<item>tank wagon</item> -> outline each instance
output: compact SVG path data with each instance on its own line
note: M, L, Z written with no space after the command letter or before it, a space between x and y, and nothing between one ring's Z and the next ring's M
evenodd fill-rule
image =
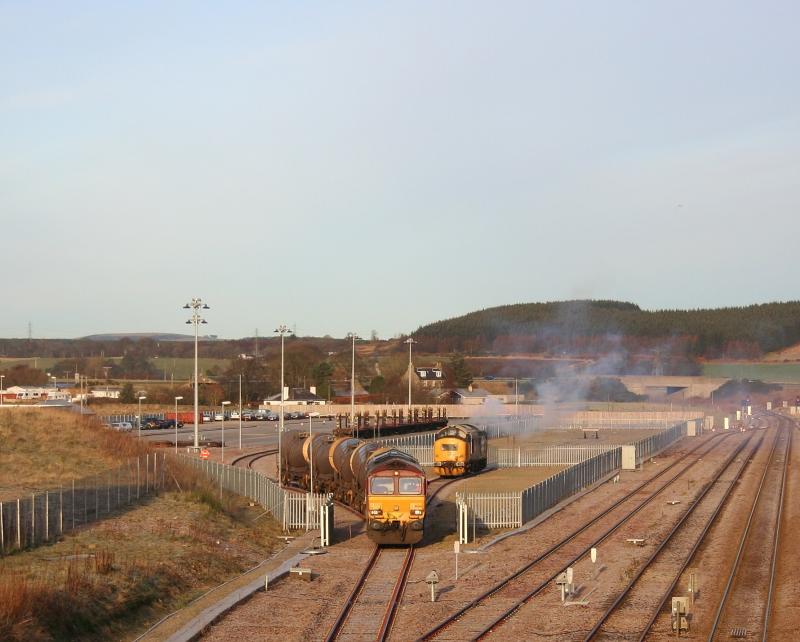
M330 493L338 500L364 514L369 538L380 544L415 544L422 540L425 514L426 480L423 469L413 457L396 449L350 437L338 437L328 434L309 435L298 430L283 433L281 445L283 485L294 485L309 491L311 486L310 463L313 459L314 492Z
M434 470L440 477L453 477L478 472L487 466L487 437L485 431L471 424L457 424L440 429L436 434L433 448Z

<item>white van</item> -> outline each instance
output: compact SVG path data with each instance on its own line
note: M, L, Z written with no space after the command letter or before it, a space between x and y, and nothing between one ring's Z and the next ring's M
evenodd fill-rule
M133 430L133 426L131 422L115 422L110 424L110 428L122 432L129 432Z

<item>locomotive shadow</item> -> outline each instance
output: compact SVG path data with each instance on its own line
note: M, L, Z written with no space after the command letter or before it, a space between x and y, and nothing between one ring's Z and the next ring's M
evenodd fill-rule
M456 533L457 516L457 510L455 501L447 498L436 498L433 503L428 505L426 512L424 535L421 544L426 545L434 544L444 541Z

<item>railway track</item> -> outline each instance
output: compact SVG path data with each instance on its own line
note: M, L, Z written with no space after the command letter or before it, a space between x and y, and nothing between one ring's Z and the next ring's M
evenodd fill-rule
M277 454L278 450L276 449L270 449L268 450L260 451L243 455L233 459L231 462L231 466L243 466L252 469L254 463L263 458L272 455Z
M722 510L753 455L759 448L764 439L763 432L745 456L739 456L753 438L752 434L735 449L712 479L705 485L698 496L671 530L643 564L585 637L584 642L591 640L607 641L644 639L664 606L674 593L675 587ZM646 624L642 626L642 605L653 603L653 597L661 595L657 606L649 617Z
M331 642L335 640L350 641L376 640L381 641L388 639L398 606L402 598L415 554L413 546L403 549L390 549L375 546L364 570L325 640Z
M749 636L756 631L761 640L767 640L774 591L775 567L780 539L780 524L785 495L786 477L794 430L786 420L779 418L779 433L775 440L758 486L728 579L709 630L707 641Z
M492 587L422 635L418 640L432 640L451 627L458 629L447 633L449 639L480 639L488 635L525 604L547 587L564 569L573 564L606 539L698 463L701 457L711 452L726 441L724 435L696 445L680 459L667 466L653 477L638 485L623 497ZM508 594L513 594L512 599L502 593L510 587ZM678 469L676 474L663 478L671 471ZM643 493L649 493L642 500L638 496Z

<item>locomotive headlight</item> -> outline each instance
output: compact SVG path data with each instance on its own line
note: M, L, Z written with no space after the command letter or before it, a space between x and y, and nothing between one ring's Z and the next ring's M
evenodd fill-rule
M411 509L410 512L412 516L420 516L423 514L423 510L419 509Z

